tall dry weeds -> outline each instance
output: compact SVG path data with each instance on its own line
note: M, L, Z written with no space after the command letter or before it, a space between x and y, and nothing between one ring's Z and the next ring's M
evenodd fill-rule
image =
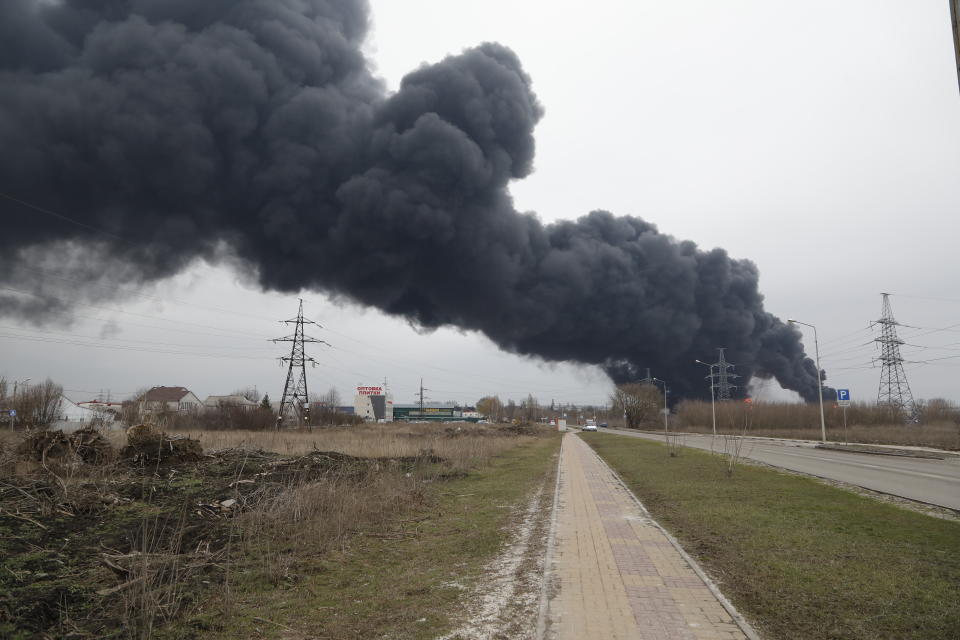
M275 584L295 580L305 557L348 548L357 536L385 537L410 535L429 496L429 485L488 464L497 454L535 438L492 425L397 424L324 429L311 432L192 431L179 433L200 439L206 454L225 449L230 452L184 465L162 466L158 463L136 467L124 460L91 465L71 458L25 464L15 459L15 437L0 437L0 480L24 480L23 473L35 475L37 482L56 490L41 492L10 485L6 492L38 502L17 516L37 523L57 509L76 514L95 513L117 502L117 486L140 485L136 502L145 514L122 548L99 550L100 564L109 567L117 579L98 592L117 609L128 637L140 639L155 637L160 629L184 614L203 580L217 590L226 612L232 604L231 588L242 576ZM239 460L231 490L236 504L210 516L220 525L199 524L196 497L192 497L171 513L169 495L164 505L152 505L153 496L168 491L180 478L193 473L205 483L203 464L222 465ZM116 450L127 444L123 430L104 432ZM329 468L299 464L300 458L332 460ZM258 469L244 467L251 458L260 458ZM338 452L355 458L320 455L321 451ZM230 496L217 493L216 501Z
M852 405L847 410L847 429L844 431L843 410L828 403L825 407L825 423L828 441L848 440L855 443L930 447L960 451L960 423L945 418L939 414L930 422L918 424L906 423L890 424L890 414L882 408L861 403ZM758 402L752 403L750 435L770 437L820 440L821 436L819 404ZM686 400L677 406L678 428L697 433L712 433L710 402ZM745 409L742 401L716 402L718 434L734 435L740 431L741 422L739 417Z
M518 444L529 441L528 437L512 435L495 426L479 425L398 424L394 425L368 425L319 429L312 432L292 431L183 431L178 433L199 439L205 451L232 449L261 450L287 455L301 455L314 451L335 451L362 458L395 458L416 456L429 449L442 458L453 468L463 470L484 465L490 458Z

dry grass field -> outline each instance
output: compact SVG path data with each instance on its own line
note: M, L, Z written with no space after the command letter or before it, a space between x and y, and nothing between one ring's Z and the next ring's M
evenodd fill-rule
M554 433L535 427L457 424L376 425L297 432L212 431L176 433L138 450L122 430L105 432L95 459L89 447L43 441L31 449L17 449L24 435L5 432L0 442L0 637L180 638L239 633L263 626L235 613L243 599L268 600L264 593L295 588L309 577L303 571L333 554L342 554L366 539L409 538L409 523L420 523L443 498L443 487L470 481L497 460L537 453L533 458L547 460ZM498 490L518 501L532 478ZM471 526L469 531L495 526L505 512L497 511ZM203 446L170 453L179 438L194 438ZM332 637L345 632L334 619L330 626ZM485 537L498 540L493 528ZM437 618L438 630L449 622ZM429 567L430 557L418 561Z
M891 421L887 413L871 405L855 404L847 410L847 425L844 429L843 410L827 402L825 406L825 422L828 441L930 447L951 450L960 450L960 415L954 411L929 412L925 420L918 424ZM757 402L750 404L737 401L716 404L718 433L741 434L769 437L819 440L821 436L819 406L815 404L777 403ZM712 429L711 403L701 401L682 401L676 409L675 428L698 433L710 433Z

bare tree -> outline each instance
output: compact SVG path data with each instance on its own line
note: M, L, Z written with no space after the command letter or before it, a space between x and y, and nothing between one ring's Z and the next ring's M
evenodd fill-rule
M260 403L260 395L255 387L247 387L240 389L235 390L229 395L241 396L255 403Z
M134 393L131 399L123 401L121 405L120 416L121 423L126 426L131 426L137 424L142 421L142 405L144 397L149 389L142 387Z
M55 383L48 377L44 382L23 387L11 401L12 407L16 410L19 423L33 428L46 429L59 417L63 387Z
M326 403L330 407L335 410L341 404L342 400L340 395L336 387L331 387L322 397L322 401Z
M476 406L478 412L489 420L495 422L502 422L504 407L502 402L497 395L492 396L486 396L477 401Z
M528 398L521 403L521 413L522 419L526 422L534 422L538 420L540 412L539 402L530 394L528 394Z
M504 413L505 417L507 421L512 421L516 416L518 408L515 402L511 398L508 402L505 408Z
M320 394L310 394L311 416L312 423L318 425L334 425L351 421L347 419L346 414L342 414L337 410L342 401L341 397L336 387L330 387L327 392Z
M617 386L611 397L613 409L626 417L626 427L631 428L639 428L653 424L659 415L663 404L663 397L659 389L652 385L635 383L630 383Z

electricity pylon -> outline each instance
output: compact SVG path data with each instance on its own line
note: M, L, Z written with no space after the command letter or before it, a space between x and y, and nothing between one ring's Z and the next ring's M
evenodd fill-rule
M888 407L893 412L900 414L908 421L915 422L918 416L916 406L903 367L903 359L900 354L900 345L905 343L897 337L896 327L898 324L894 318L888 294L883 292L882 316L877 322L881 328L881 337L875 340L881 345L880 360L882 367L877 403Z
M422 420L424 417L424 403L426 398L424 392L430 390L423 386L423 381L422 377L420 381L419 394L419 415Z
M305 343L312 343L329 344L324 341L306 336L304 332L304 325L311 324L321 327L318 323L304 318L303 313L303 302L300 298L298 315L295 319L280 321L286 324L295 324L295 330L293 335L275 339L271 342L292 342L290 357L280 357L281 362L288 362L288 371L276 423L276 430L280 429L287 414L292 411L297 420L298 426L310 426L309 402L306 372L306 363L310 362L315 367L316 361L305 353Z
M735 365L726 361L725 356L725 348L718 348L719 354L719 361L711 365L717 369L716 396L716 401L727 401L731 399L731 392L739 387L730 383L730 381L740 377L731 371Z

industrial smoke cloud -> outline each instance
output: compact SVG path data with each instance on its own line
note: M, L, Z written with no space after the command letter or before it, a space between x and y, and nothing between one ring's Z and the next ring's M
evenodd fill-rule
M51 271L99 282L147 283L175 274L197 259L231 259L254 272L264 288L293 292L305 287L352 299L428 328L450 325L483 333L506 350L551 360L601 364L616 382L634 379L645 366L673 383L674 395L703 395L705 371L692 361L725 346L740 375L770 376L809 399L817 396L816 368L803 352L798 332L764 310L755 265L669 237L642 219L594 211L577 220L545 225L532 215L517 212L507 191L508 182L530 174L534 157L534 127L544 113L514 52L490 42L411 72L392 96L372 73L360 49L368 28L368 7L363 0L4 0L0 5L0 180L0 192L74 219L62 221L7 199L0 199L4 230L0 238L0 279L35 295L0 288L0 313L33 317L69 302L44 295Z

